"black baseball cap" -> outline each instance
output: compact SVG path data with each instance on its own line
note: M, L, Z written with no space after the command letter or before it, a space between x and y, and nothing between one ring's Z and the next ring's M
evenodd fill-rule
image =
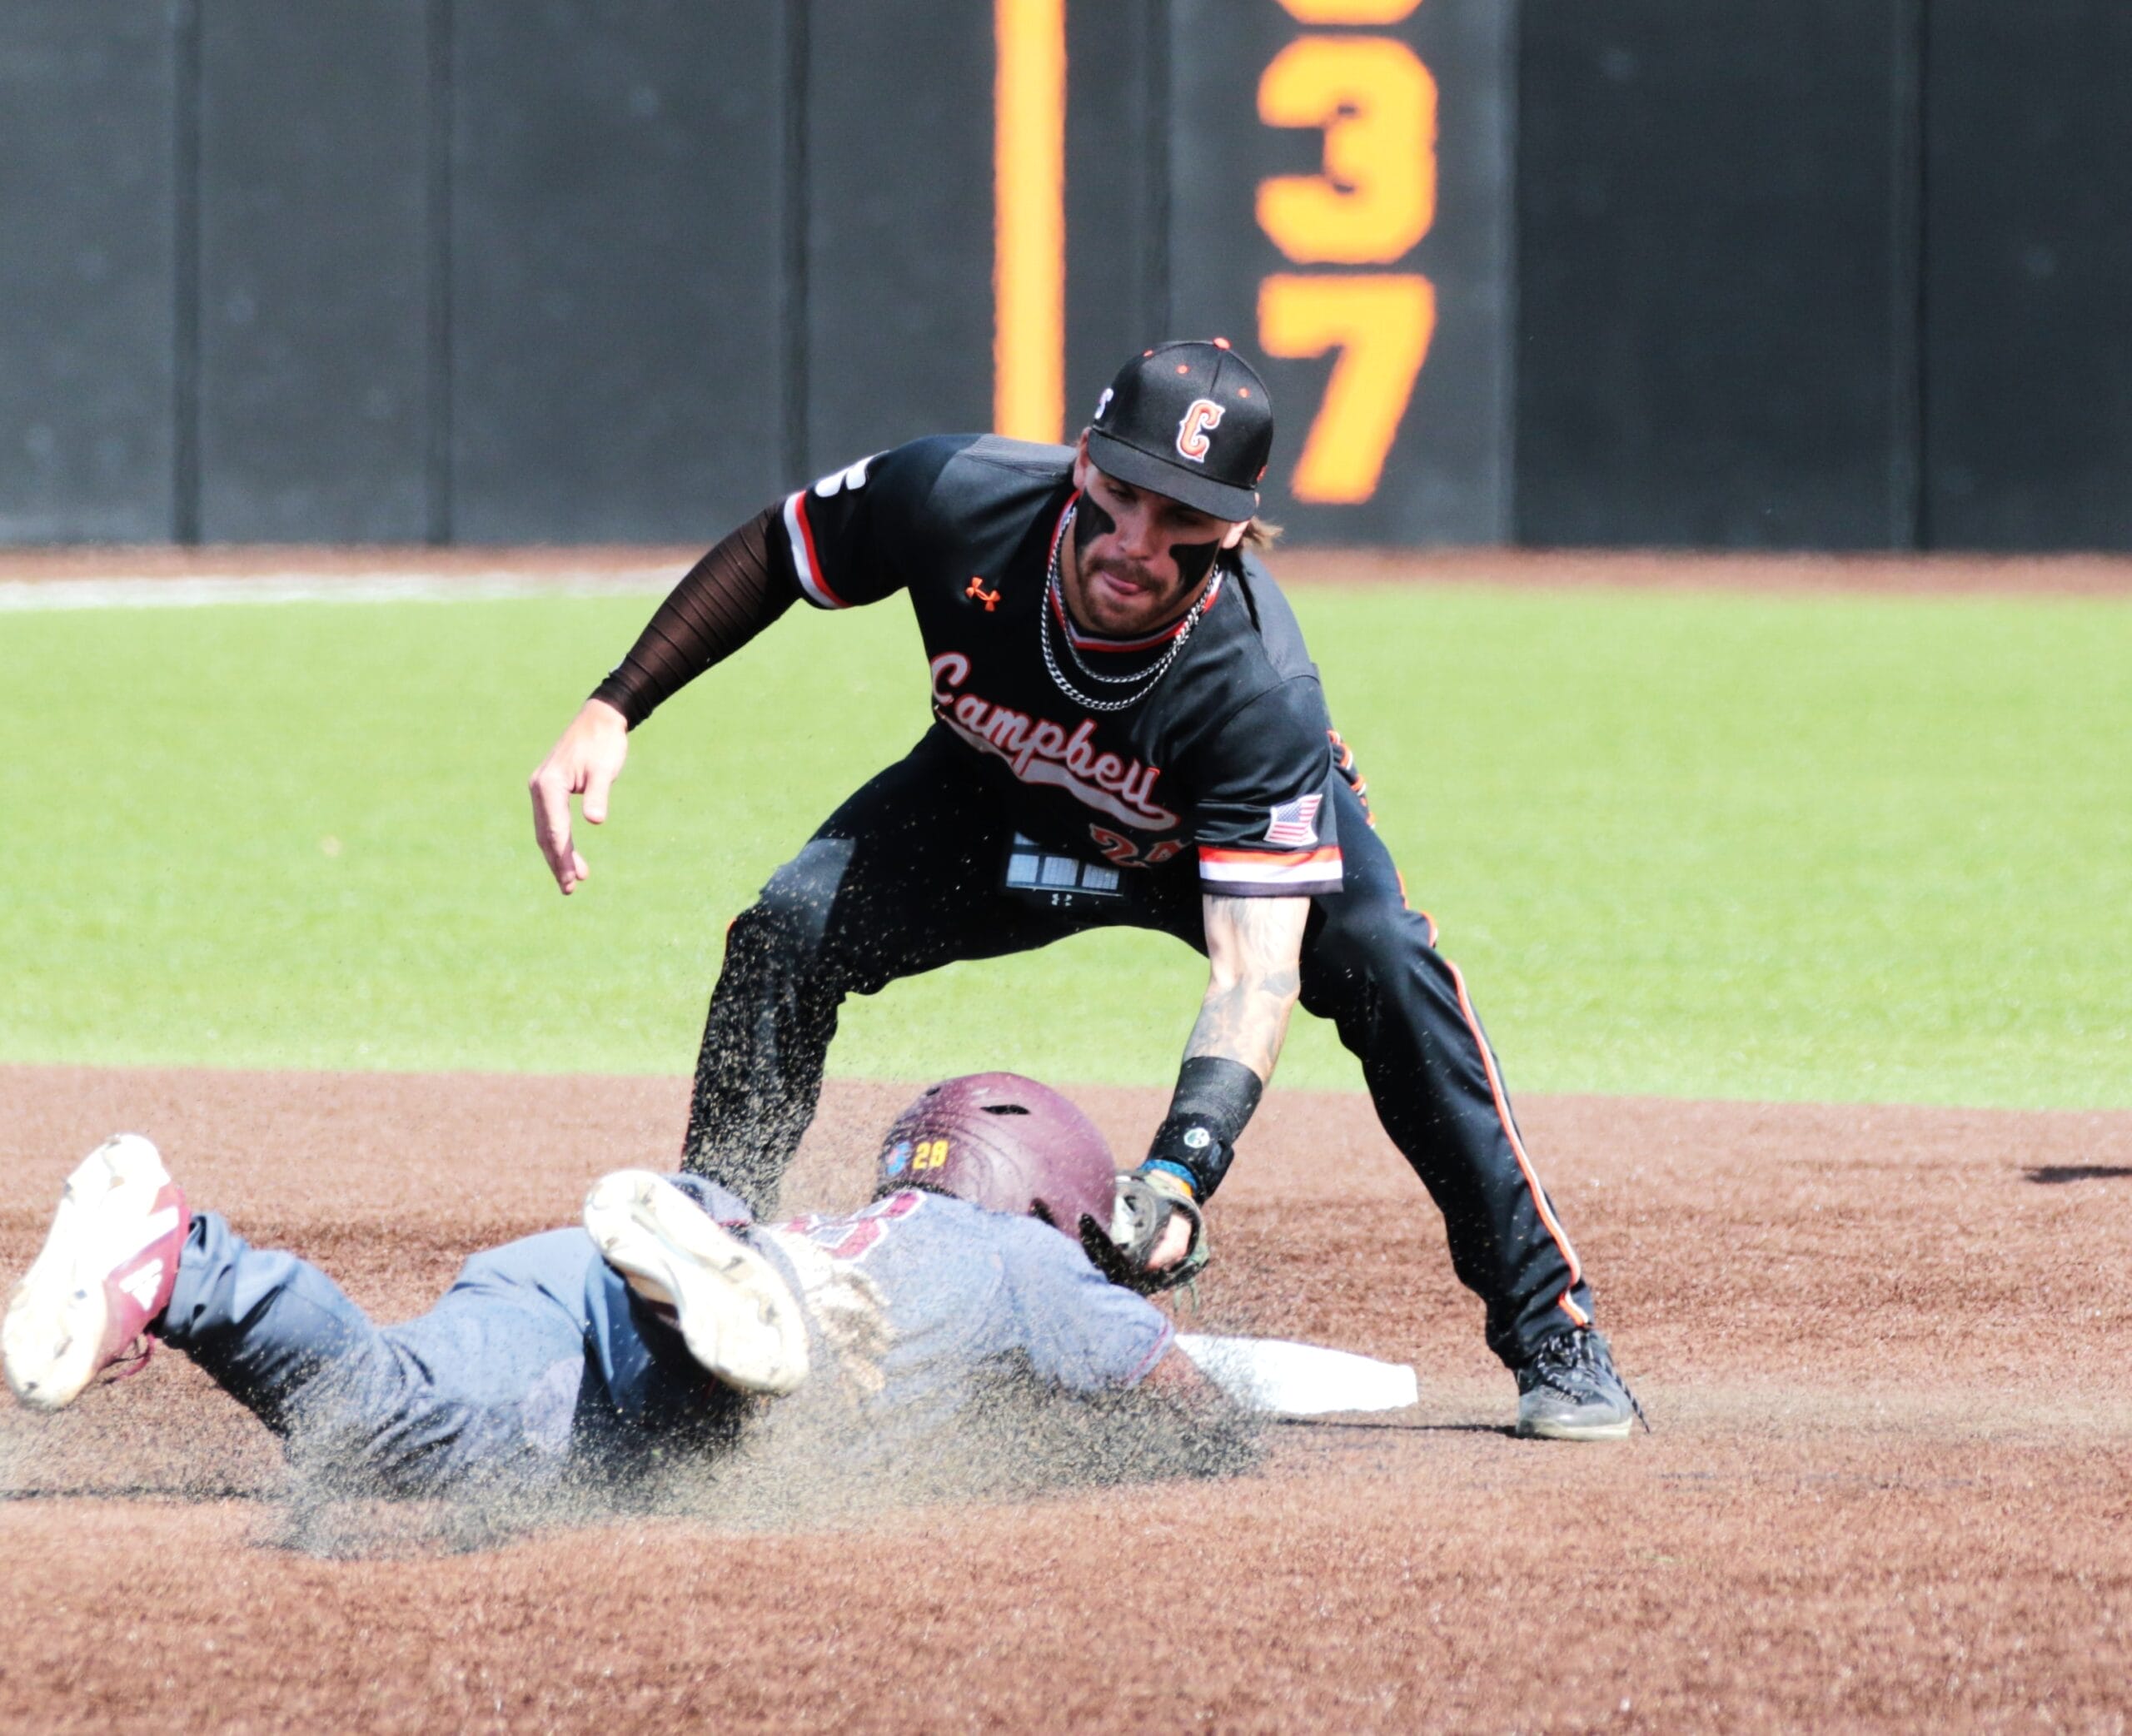
M1123 482L1176 499L1192 509L1229 523L1248 520L1259 508L1258 488L1270 455L1273 428L1270 400L1262 378L1224 339L1168 342L1143 352L1121 368L1098 400L1088 431L1088 456L1098 469Z

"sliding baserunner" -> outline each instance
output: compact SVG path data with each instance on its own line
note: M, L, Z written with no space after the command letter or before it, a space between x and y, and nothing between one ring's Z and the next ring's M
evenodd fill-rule
M352 1485L401 1495L535 1492L562 1486L573 1471L605 1480L648 1467L657 1455L726 1445L765 1407L804 1387L840 1400L831 1447L863 1465L938 1439L1002 1380L1068 1400L1154 1385L1209 1398L1160 1309L1098 1274L1083 1251L1080 1221L1110 1213L1115 1166L1099 1132L1068 1101L1031 1080L993 1073L946 1082L920 1096L883 1139L876 1199L859 1211L761 1226L734 1195L701 1177L620 1171L594 1184L579 1227L554 1230L474 1255L436 1306L413 1321L378 1328L322 1271L291 1253L252 1248L218 1213L193 1212L150 1141L123 1134L97 1147L72 1173L42 1253L12 1293L0 1336L7 1383L32 1408L63 1408L104 1370L143 1360L157 1344L183 1352L285 1441L292 1458Z

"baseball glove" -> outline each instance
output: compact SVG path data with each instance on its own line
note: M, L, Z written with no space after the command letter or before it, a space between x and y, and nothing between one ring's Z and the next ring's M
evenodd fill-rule
M1121 1174L1117 1176L1112 1221L1107 1227L1083 1216L1080 1237L1092 1262L1109 1281L1143 1294L1152 1294L1190 1282L1208 1264L1210 1251L1203 1212L1182 1181L1161 1171ZM1190 1241L1183 1257L1156 1271L1147 1264L1162 1242L1173 1219L1181 1215L1190 1222Z

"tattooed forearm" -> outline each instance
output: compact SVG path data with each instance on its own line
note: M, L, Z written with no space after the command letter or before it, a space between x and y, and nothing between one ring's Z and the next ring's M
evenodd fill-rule
M1186 1049L1187 1057L1218 1056L1250 1067L1262 1080L1270 1079L1300 987L1299 955L1310 902L1306 898L1208 898L1203 902L1211 973L1209 987Z
M1235 1060L1251 1068L1263 1081L1270 1079L1285 1033L1294 997L1293 990L1284 996L1251 983L1241 983L1230 989L1211 986L1186 1047L1186 1057L1213 1056Z

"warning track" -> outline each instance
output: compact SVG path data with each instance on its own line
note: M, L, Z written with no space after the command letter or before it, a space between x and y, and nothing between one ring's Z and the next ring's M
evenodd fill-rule
M187 607L313 601L379 602L543 594L662 594L703 551L691 547L362 548L256 546L186 549L122 547L0 551L0 612L107 608ZM1620 589L1786 594L2132 597L2132 557L2098 555L2023 556L1711 553L1703 551L1460 550L1278 550L1271 564L1284 584L1487 584L1537 589Z

